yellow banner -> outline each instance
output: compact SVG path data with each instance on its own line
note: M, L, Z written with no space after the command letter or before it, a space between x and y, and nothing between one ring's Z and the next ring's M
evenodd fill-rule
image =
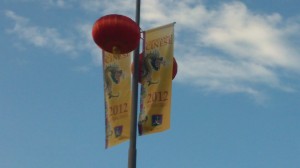
M103 71L105 96L105 113L106 135L106 148L116 145L125 141L130 138L130 126L131 100L131 73L130 69L131 59L131 54L114 54L103 51Z
M164 131L170 128L170 115L171 107L172 85L173 54L174 48L174 23L166 25L146 31L145 31L144 35L145 39L144 44L144 51L142 71L142 79L140 108L139 123L139 134L142 135Z

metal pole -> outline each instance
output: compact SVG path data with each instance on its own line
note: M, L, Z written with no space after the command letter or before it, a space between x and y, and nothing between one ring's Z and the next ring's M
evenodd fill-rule
M137 152L136 147L136 143L137 123L137 117L138 97L138 84L139 56L139 44L138 46L134 52L134 56L133 60L134 68L133 78L132 89L132 103L131 120L130 133L131 131L130 138L129 154L128 159L128 168L136 168L136 158ZM140 23L140 0L136 0L136 18L135 20L139 27Z

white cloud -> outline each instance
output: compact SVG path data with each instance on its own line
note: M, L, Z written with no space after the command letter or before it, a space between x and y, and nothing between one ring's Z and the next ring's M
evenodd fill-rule
M102 50L95 44L93 40L91 30L92 32L92 27L93 25L89 23L83 23L78 25L77 26L77 30L81 36L80 39L81 39L79 43L77 44L79 49L83 51L89 51L89 52L92 57L92 61L94 65L100 66L102 63Z
M216 92L231 93L244 93L250 95L259 99L263 99L264 94L261 88L265 88L280 89L286 91L293 91L294 88L287 86L284 80L288 75L295 76L299 76L300 68L300 59L299 55L300 51L293 41L299 41L299 19L291 19L282 17L279 13L256 13L248 9L246 5L239 1L219 3L219 6L209 7L205 5L202 1L194 0L165 0L163 1L157 0L142 1L141 16L141 28L146 29L176 21L175 30L175 55L179 65L179 71L175 81L185 84L189 84L204 90ZM41 29L40 27L31 25L28 19L17 15L11 11L7 11L6 16L14 20L16 24L10 32L14 32L21 38L29 42L38 47L44 47L49 45L53 48L60 46L64 43L65 48L57 48L65 52L76 48L76 52L89 52L92 56L93 62L97 65L101 65L101 51L94 43L91 36L92 23L77 24L75 27L79 33L75 38L81 39L75 42L71 40L73 38L62 37L57 29L49 28ZM127 0L50 0L48 1L59 6L64 6L69 2L73 2L80 5L81 9L93 14L98 13L104 15L112 13L117 13L126 15L134 19L135 9L135 1ZM53 37L49 36L53 33Z
M48 4L60 7L61 8L62 8L66 7L67 3L69 2L65 3L67 2L64 0L48 0L48 2L47 0Z
M109 14L116 13L126 15L131 18L134 19L135 9L135 1L129 0L81 0L80 3L81 8L87 11L92 12L97 12L97 14L100 10L102 14Z
M179 24L175 27L180 29L185 28L189 28L198 29L200 25L207 21L212 13L207 10L206 7L196 0L174 1L176 0L166 0L162 1L158 0L154 0L148 1L143 2L141 12L142 10L141 17L144 23L145 22L145 26L150 27L161 25L175 21Z
M70 55L74 55L76 54L76 50L74 42L70 39L62 37L58 31L58 30L54 28L42 27L36 26L29 23L29 19L26 18L18 15L15 12L7 10L9 11L5 11L5 15L9 18L15 22L14 27L11 29L7 29L7 33L13 34L17 36L21 39L27 42L32 44L37 47L40 47L49 48L59 52L69 53Z
M17 34L20 38L28 40L31 43L37 46L44 46L46 43L46 39L39 31L37 27L31 26L27 26L29 20L28 19L17 15L12 11L6 11L5 14L6 16L14 21L15 21L15 25L13 29L8 29L7 32Z
M266 66L290 68L295 69L299 68L298 63L295 63L300 59L294 54L296 53L295 49L289 47L289 42L285 38L287 35L284 28L281 27L282 20L280 14L265 15L256 15L247 10L246 6L241 3L224 4L220 9L213 17L214 22L210 22L208 26L202 30L202 31L199 35L199 39L204 45L222 50L222 51L231 55L237 59L246 59L253 62L262 64Z
M42 0L44 1L38 0L3 0L1 1L12 3L18 3L20 6L20 3L35 3L35 5L38 4L42 5L43 8L56 7L60 8L64 8L73 6L73 2L74 3L79 0Z
M179 73L176 81L187 84L191 84L205 90L220 92L237 92L249 94L257 98L264 97L262 92L259 88L263 87L279 89L292 92L293 88L285 85L283 78L278 72L285 71L299 76L300 68L300 64L299 49L290 42L291 36L298 36L299 22L289 22L277 13L269 14L258 14L251 11L241 2L222 3L219 7L208 9L203 3L196 3L192 0L188 1L182 1L172 4L172 0L162 1L145 1L142 11L144 26L156 26L176 21L177 23L175 27L177 40L175 50L175 54L179 64ZM158 6L154 4L161 4Z
M5 16L13 21L14 21L14 28L7 28L7 33L16 36L21 40L40 48L46 48L55 52L59 52L64 53L73 58L78 56L79 54L86 53L91 56L92 64L88 66L100 66L102 63L101 51L96 45L93 41L91 33L92 27L93 25L90 23L86 23L74 25L75 29L70 31L75 32L64 36L56 28L42 27L32 24L29 19L18 15L14 11L7 10L5 12ZM85 68L80 68L78 69L86 71L91 69ZM20 42L16 42L16 46L20 46Z

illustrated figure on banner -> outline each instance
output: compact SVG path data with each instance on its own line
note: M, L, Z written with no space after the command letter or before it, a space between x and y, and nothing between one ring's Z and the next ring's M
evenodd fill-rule
M165 61L163 57L162 57L158 51L155 50L148 53L145 54L147 55L143 58L142 75L142 79L143 83L144 81L148 83L148 87L149 86L153 84L158 84L159 82L160 81L155 81L152 79L152 75L154 71L159 71L161 65L165 65Z
M148 52L143 59L142 74L142 83L144 83L141 87L141 94L143 97L147 96L146 89L147 91L146 87L150 87L150 86L155 84L159 84L160 81L157 81L153 80L153 74L155 71L159 71L161 68L161 66L165 66L168 64L167 63L163 56L160 55L159 51L155 50L151 50L153 51ZM141 105L140 117L139 121L138 126L139 124L139 129L141 128L142 124L148 121L148 117L146 113L145 115L145 108L142 103Z
M109 65L105 68L104 72L105 78L105 89L106 95L107 93L110 100L110 98L119 97L119 93L113 93L113 84L119 84L122 76L123 77L124 77L124 73L123 72L119 67L118 65L114 64L113 65Z

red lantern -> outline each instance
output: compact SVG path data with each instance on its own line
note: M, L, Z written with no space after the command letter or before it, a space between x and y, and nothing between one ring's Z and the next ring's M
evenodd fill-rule
M143 64L142 66L143 62L143 54L142 52L139 56L139 63L138 78L138 82L141 83L142 73L142 68ZM133 75L134 66L133 62L131 65L131 71Z
M99 47L108 52L113 53L123 54L128 53L134 50L139 45L140 35L140 29L139 27L134 21L127 17L122 15L114 14L110 14L112 15L107 15L100 18L96 21L93 27L92 31L92 35L95 42Z
M138 76L138 80L141 84L142 73L143 59L143 54L142 52L139 56L139 67ZM172 76L172 80L176 77L178 68L177 62L174 56L173 59L173 65ZM133 62L131 65L131 70L133 74L134 67Z
M178 67L177 62L174 56L173 58L173 66L172 77L172 81L174 79L177 74Z

